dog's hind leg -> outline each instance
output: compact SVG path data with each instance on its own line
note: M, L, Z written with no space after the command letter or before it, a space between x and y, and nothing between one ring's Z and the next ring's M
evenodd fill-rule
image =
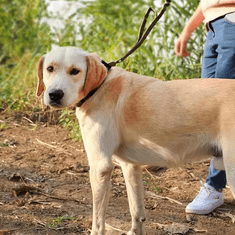
M132 218L132 226L131 230L126 234L130 235L145 235L144 223L146 219L144 207L144 192L142 180L142 170L141 166L139 166L124 162L120 162L121 165L125 180L127 189L129 204L131 214Z
M226 171L226 175L227 181L229 185L234 198L235 200L235 129L233 135L228 136L228 134L223 140L223 158L224 166Z
M235 147L233 147L233 149L234 151L228 151L225 153L224 164L226 172L226 175L227 181L229 185L234 198L235 200L235 157L234 159L235 154ZM234 155L231 155L232 154ZM226 156L227 155L229 156Z

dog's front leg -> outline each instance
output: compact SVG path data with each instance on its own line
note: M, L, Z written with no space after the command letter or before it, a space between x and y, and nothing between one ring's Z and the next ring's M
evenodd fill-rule
M115 119L112 119L112 115L104 117L104 113L105 107L99 112L97 111L92 113L88 116L82 114L82 112L77 111L77 116L79 119L83 140L87 155L90 167L90 180L92 189L93 199L93 215L92 228L91 235L105 235L105 217L109 196L109 192L111 184L110 180L113 169L112 158L114 151L119 144L118 130L114 128L116 128Z
M131 235L146 235L144 225L146 218L144 207L144 192L142 180L142 168L139 166L123 162L120 162L124 176L126 184L128 196L130 210L132 218L132 226L131 230L126 234Z
M104 235L105 233L105 217L109 196L110 184L111 186L110 180L113 168L112 164L102 160L101 162L94 162L94 164L90 163L90 179L93 197L93 213L92 230L91 235Z

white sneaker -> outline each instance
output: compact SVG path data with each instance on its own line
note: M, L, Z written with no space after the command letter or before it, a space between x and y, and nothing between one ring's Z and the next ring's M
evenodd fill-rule
M201 214L208 214L212 212L213 210L222 205L224 201L223 192L220 192L215 189L211 186L206 183L204 185L201 181L201 188L198 195L197 196L185 209L186 213Z

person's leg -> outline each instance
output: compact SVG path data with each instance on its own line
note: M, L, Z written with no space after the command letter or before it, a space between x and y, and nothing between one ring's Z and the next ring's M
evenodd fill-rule
M222 78L235 79L235 46L234 42L235 34L235 23L229 22L225 19L221 19L213 23L214 37L213 42L211 46L217 54L217 61L215 73L215 78ZM213 163L211 160L208 179L207 177L206 183L216 189L221 189L225 188L226 184L226 176L225 171L221 171L217 170L213 167Z
M207 32L206 40L204 46L202 63L201 78L215 78L216 67L217 63L217 54L216 50L212 47L211 46L212 40L213 42L214 33L212 29L213 28L210 28L208 34Z
M202 63L202 67L201 78L220 78L235 79L235 45L234 41L235 35L235 12L234 14L234 22L229 22L226 17L218 20L210 24L211 26L209 31L207 35L206 41L204 47L204 51Z
M211 24L211 28L208 34L204 50L204 62L202 66L202 78L210 78L208 77L217 78L235 78L235 50L234 43L231 36L227 35L232 33L234 34L233 39L235 35L235 24L233 28L228 27L227 23L223 18ZM221 171L214 168L212 160L210 164L208 179L207 177L206 183L213 187L213 188L218 190L225 188L226 184L226 176L225 171Z
M199 193L195 199L186 207L186 213L207 214L213 211L214 209L223 204L223 193L215 189L221 189L225 187L226 183L226 178L225 171L221 171L217 170L213 167L213 161L211 161L208 177L205 184L201 184L201 188ZM207 35L206 41L204 46L204 50L202 63L202 67L201 78L217 78L216 72L217 70L217 61L218 55L216 38L215 32L211 24L210 29Z
M212 159L210 163L209 174L206 180L206 183L214 188L214 189L219 190L221 191L226 185L226 175L225 171L218 170L214 168L213 164L213 160Z
M218 54L215 75L216 78L221 78L234 79L235 77L235 45L234 41L235 35L235 12L234 15L234 22L229 22L226 18L226 17L217 21L213 23L213 27L215 31L215 42L217 43L217 47L216 50Z

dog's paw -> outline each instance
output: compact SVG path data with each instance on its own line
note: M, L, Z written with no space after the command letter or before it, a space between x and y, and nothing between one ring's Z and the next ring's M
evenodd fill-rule
M127 232L127 235L136 235L136 233L131 231Z
M131 230L126 233L126 235L146 235L145 229L144 228L140 230L142 231L135 231L135 232Z

